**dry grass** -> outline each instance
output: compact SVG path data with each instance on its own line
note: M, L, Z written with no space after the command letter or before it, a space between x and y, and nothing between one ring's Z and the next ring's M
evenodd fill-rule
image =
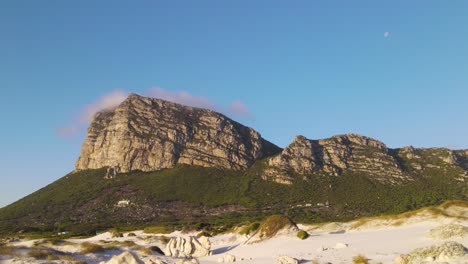
M15 248L13 247L2 244L0 244L0 255L13 255L14 253Z
M467 201L457 200L449 200L444 202L440 205L438 207L442 209L448 209L449 207L456 206L466 208L468 208L468 203Z
M432 218L442 217L465 218L461 216L456 216L447 214L446 210L454 206L465 208L468 208L468 202L463 201L459 200L453 200L451 201L446 201L438 206L434 206L424 207L416 210L410 211L395 215L385 215L373 217L366 217L358 219L353 221L351 228L355 229L360 227L372 221L389 221L391 226L399 226L403 224L407 220L411 218L419 215L423 215L428 216Z
M68 263L81 264L86 264L86 262L74 257L70 255L60 255L62 256L58 256L59 260L60 260L64 261Z
M81 254L97 253L100 252L104 251L104 248L101 246L93 243L87 242L83 242L81 245Z
M110 249L116 247L124 247L128 248L132 247L136 247L139 245L134 242L134 241L127 240L125 241L116 241L106 242L106 245L104 246L106 249Z
M358 255L353 257L353 264L367 264L369 263L368 258L361 254Z
M56 260L59 258L47 250L42 250L34 249L30 251L27 254L28 257L31 257L37 260Z
M143 247L139 247L138 250L140 253L146 256L149 256L153 254L153 251L149 248Z

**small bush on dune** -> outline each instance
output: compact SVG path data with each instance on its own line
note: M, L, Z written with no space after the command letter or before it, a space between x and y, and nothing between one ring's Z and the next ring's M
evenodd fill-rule
M368 258L361 254L358 255L353 257L353 263L356 264L367 264L369 263Z
M263 237L268 237L266 238L272 237L278 233L281 230L287 227L295 226L295 224L291 219L286 216L282 215L274 215L265 219L260 226L260 236Z
M81 252L82 254L95 253L104 251L104 248L101 246L93 243L87 242L85 242L81 244Z
M254 223L253 223L245 227L241 230L239 234L242 235L248 235L252 233L253 232L257 231L260 226L260 223L256 222Z
M303 240L309 237L309 235L306 231L302 230L301 230L297 233L297 237L302 240Z
M129 233L128 232L127 237L136 237L136 234L132 232L133 233Z

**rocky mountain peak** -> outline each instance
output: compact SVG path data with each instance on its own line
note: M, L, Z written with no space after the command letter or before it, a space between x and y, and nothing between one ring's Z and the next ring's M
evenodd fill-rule
M146 97L131 93L118 107L96 113L88 129L88 134L83 144L81 153L76 163L76 170L93 169L105 167L118 167L119 171L124 172L135 170L150 171L173 167L177 164L183 164L239 170L247 169L256 160L279 152L280 148L262 138L260 134L251 128L242 125L221 114L210 110L185 106L163 100Z
M347 134L334 136L330 138L317 140L311 140L301 136L296 136L293 142L288 146L278 155L268 160L269 169L265 170L263 177L265 179L272 179L277 182L284 183L292 183L294 174L306 176L316 173L323 173L335 176L339 175L346 171L356 172L368 174L379 181L387 181L391 182L397 179L405 177L400 165L396 158L391 155L385 145L380 141L367 137L355 134Z

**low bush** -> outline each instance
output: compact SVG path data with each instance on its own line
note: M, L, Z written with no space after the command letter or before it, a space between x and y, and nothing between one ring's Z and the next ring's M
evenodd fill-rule
M291 219L286 216L282 215L272 215L265 219L261 224L259 228L260 228L260 236L269 238L272 237L278 233L282 229L290 227L295 226L295 224Z
M302 230L301 230L297 233L297 237L302 240L303 240L309 237L309 235L306 231Z

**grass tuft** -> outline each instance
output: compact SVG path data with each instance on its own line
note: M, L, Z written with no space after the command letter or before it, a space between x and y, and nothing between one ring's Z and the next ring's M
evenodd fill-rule
M260 237L263 237L270 238L277 234L279 231L283 229L291 226L295 226L295 224L291 219L286 216L282 215L274 215L267 217L261 224L259 228L260 228Z
M97 253L100 252L104 251L104 248L101 246L93 243L87 242L83 242L81 245L81 254Z

